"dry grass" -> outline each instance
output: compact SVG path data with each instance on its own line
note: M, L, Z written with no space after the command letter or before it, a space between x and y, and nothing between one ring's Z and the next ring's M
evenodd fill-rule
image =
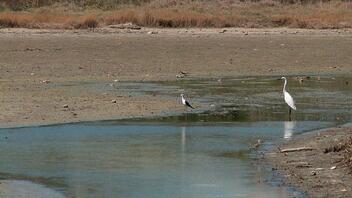
M349 2L344 4L325 4L318 6L312 6L312 5L308 7L302 8L302 6L296 7L285 13L273 16L273 22L278 26L285 26L299 28L304 28L323 29L330 28L328 29L337 28L348 28L352 27L352 8L349 7Z
M38 13L34 14L28 13L20 13L6 12L0 14L0 28L36 28L40 29L44 28L55 29L83 29L94 28L98 27L99 23L95 15L90 14L81 16L73 15L50 14L46 13Z
M153 10L147 9L149 10L136 10L118 11L112 14L105 17L104 21L107 25L124 23L131 22L142 26L159 27L213 27L225 27L224 21L222 16L217 17L212 15L203 13L199 13L192 11L183 11L164 9L157 9Z
M117 11L103 18L103 22L109 25L130 22L143 26L160 27L253 27L257 28L264 27L283 27L306 28L320 29L329 28L345 28L352 27L352 6L349 6L349 3L330 3L315 5L276 5L267 1L262 3L242 4L226 9L216 9L212 8L206 11L202 10L181 8L153 8L143 9L139 8Z
M87 16L83 16L76 18L72 21L70 21L70 26L68 27L72 27L76 29L82 29L97 28L99 23L96 16L94 15L85 15Z
M50 28L85 29L114 24L128 23L129 22L142 26L151 27L170 27L172 28L185 27L254 27L258 28L265 27L283 27L306 28L322 29L327 28L352 28L352 4L347 2L331 2L316 4L282 4L277 1L271 0L264 0L254 3L231 1L185 1L155 0L137 6L133 5L123 6L118 9L105 11L100 9L89 10L81 9L66 10L67 6L57 11L58 6L41 8L15 12L11 11L0 12L0 27Z

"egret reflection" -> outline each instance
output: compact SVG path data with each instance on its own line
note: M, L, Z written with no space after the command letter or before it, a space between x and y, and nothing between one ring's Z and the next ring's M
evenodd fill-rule
M182 152L185 152L186 140L186 128L187 127L183 126L181 128L181 146Z
M292 136L294 132L294 127L295 129L296 122L292 121L288 121L284 122L284 139L290 139Z

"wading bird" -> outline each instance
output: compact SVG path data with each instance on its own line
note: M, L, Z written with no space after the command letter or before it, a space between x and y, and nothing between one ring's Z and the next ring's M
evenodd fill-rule
M187 108L188 107L192 109L196 109L194 107L190 105L190 103L186 100L184 98L184 94L181 94L182 104Z
M289 117L291 120L291 107L293 110L297 110L296 109L295 103L291 95L286 91L287 79L284 77L280 78L284 80L285 80L283 89L284 99L287 104L288 104L289 108Z

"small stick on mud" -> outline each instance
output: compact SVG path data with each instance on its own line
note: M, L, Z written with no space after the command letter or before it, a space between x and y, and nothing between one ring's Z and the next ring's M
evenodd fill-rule
M304 151L310 151L315 149L311 147L297 147L299 148L294 148L280 149L280 152L283 153L291 152Z

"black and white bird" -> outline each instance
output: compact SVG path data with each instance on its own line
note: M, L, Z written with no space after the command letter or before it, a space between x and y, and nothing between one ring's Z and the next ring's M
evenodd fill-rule
M186 99L185 101L184 94L181 94L182 103L183 105L192 109L196 109L194 107L190 105L190 104Z

